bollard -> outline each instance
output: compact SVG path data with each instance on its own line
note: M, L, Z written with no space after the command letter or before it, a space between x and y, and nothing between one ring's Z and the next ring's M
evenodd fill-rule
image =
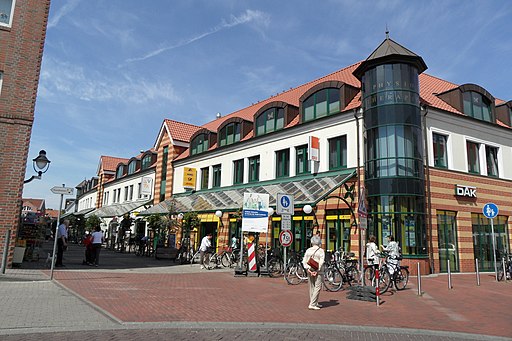
M6 269L7 265L8 253L9 249L10 239L11 230L9 229L7 229L6 233L4 249L3 250L2 262L1 267L1 273L4 274L5 274Z
M475 259L476 276L477 282L477 286L480 286L480 275L479 270L478 259Z
M417 269L418 285L418 292L417 294L418 296L422 296L421 283L421 277L420 268L420 264L418 261L417 265Z
M448 279L448 288L451 289L453 288L451 280L451 274L450 261L448 258L447 263Z
M377 269L375 270L376 294L376 303L378 307L380 304L380 295L379 278L379 270Z
M505 258L502 258L503 275L503 280L506 281L507 281L507 276L506 265Z

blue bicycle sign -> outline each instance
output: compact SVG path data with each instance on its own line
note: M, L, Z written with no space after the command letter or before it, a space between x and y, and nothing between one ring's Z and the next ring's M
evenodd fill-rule
M281 204L283 208L286 208L290 206L290 201L288 196L282 196L281 199Z
M276 203L277 203L276 212L278 214L284 214L293 215L294 213L294 199L293 195L287 194L279 193L277 194Z
M499 209L497 205L493 203L486 203L483 208L482 211L484 216L490 219L491 219L495 218L498 214L499 213Z

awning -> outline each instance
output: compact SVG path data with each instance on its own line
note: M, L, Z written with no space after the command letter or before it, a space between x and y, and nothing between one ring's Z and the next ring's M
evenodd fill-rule
M121 216L134 210L142 206L149 204L153 200L140 200L138 201L111 205L99 208L93 212L91 212L85 215L86 218L92 215L96 215L101 218L110 218L114 217Z
M139 215L164 214L168 213L171 207L175 212L206 211L213 211L217 210L230 211L234 211L240 209L243 204L243 196L245 192L262 193L270 194L270 205L275 207L277 194L284 193L294 196L294 204L300 207L307 204L315 205L330 193L350 179L357 173L352 169L345 172L322 176L309 177L288 182L283 182L275 183L275 180L241 188L234 188L220 189L191 193L177 194L173 198L160 203L140 213Z

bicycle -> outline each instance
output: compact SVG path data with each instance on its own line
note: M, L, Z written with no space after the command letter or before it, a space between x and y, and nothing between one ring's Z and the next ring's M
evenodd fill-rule
M506 277L503 269L502 262L500 265L498 269L497 280L499 281L512 279L512 255L505 254L503 258L501 259L507 259L505 263Z
M221 257L221 262L222 266L227 267L231 267L236 264L238 263L240 250L238 249L229 248L224 251L224 252Z
M358 283L359 271L352 263L354 254L352 253L348 254L341 250L337 250L331 255L330 251L327 254L327 259L324 272L323 284L326 290L335 292L340 290L346 282L350 287L353 283Z
M293 285L297 285L307 280L307 272L302 263L302 259L301 255L297 252L292 250L290 254L290 258L288 263L285 268L284 273L284 277L288 284Z
M396 259L392 258L386 253L382 253L381 259L385 259L385 262L380 262L379 271L380 276L379 281L379 288L381 294L385 293L392 285L398 290L404 290L408 284L409 274L408 266L403 266L399 265L398 260L402 259L400 258ZM372 272L371 271L375 268L369 266L365 269L364 282L367 286L367 269L373 269L368 271ZM372 285L374 286L374 278L370 277ZM389 262L389 259L397 260L397 262ZM373 272L373 276L375 275Z
M388 271L383 260L386 257L382 256L379 259L379 263L377 267L379 274L379 278L378 283L376 281L376 267L373 265L367 265L363 272L363 286L370 286L375 287L378 285L381 294L385 293L388 289L391 279ZM369 261L373 261L373 259L368 259Z

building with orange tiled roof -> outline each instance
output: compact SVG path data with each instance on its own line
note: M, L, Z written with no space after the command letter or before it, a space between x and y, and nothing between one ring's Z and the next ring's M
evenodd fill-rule
M170 208L176 211L199 213L200 225L180 232L195 245L209 232L218 248L229 243L232 235L242 237L239 211L245 203L244 194L251 193L259 199L259 208L269 205L275 210L282 210L287 201L277 202L278 193L294 199L293 218L275 213L268 222L261 222L260 244L267 236L271 246L278 247L280 231L290 228L293 239L290 247L298 251L307 248L312 234L320 231L323 245L329 250L341 249L361 255L369 234L375 235L379 244L388 244L387 237L393 235L401 246L404 265L420 265L423 273L446 272L450 262L452 271L473 271L476 258L482 271L494 270L488 221L481 210L488 201L499 205L500 213L494 220L497 249L510 252L512 224L512 169L506 165L512 160L512 102L496 99L482 87L474 84L458 85L424 73L428 66L419 56L387 37L367 59L214 120L194 129L188 144L184 141L184 151L172 161L173 174L172 195L141 214L168 213Z

